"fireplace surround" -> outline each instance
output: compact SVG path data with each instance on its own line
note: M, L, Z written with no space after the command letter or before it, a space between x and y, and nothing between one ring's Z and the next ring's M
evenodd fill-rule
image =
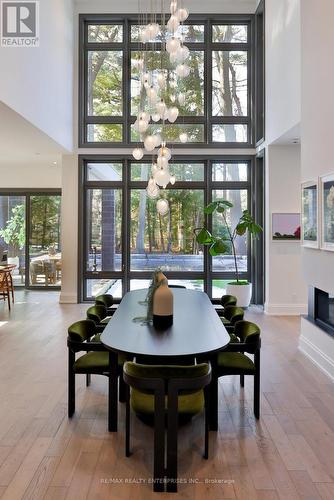
M324 291L314 287L309 287L308 304L308 319L314 323L319 327L330 335L334 337L334 294L328 293Z

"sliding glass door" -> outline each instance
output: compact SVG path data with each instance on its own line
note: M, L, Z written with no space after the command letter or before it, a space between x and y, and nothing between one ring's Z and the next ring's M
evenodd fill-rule
M61 246L60 239L61 195L34 195L29 197L29 285L34 287L39 286L48 287L61 286Z
M225 159L209 158L175 158L170 167L177 180L174 186L168 185L161 195L169 202L169 213L162 217L156 210L156 201L149 198L146 191L147 182L151 174L151 164L149 158L137 162L130 158L118 158L106 157L104 163L99 156L81 158L81 205L80 210L81 244L79 260L80 298L87 301L99 294L107 292L119 299L129 290L147 287L154 269L161 267L172 284L180 284L196 290L204 290L213 298L219 298L224 292L228 281L235 278L234 260L231 253L212 258L206 249L196 243L194 229L204 224L204 207L213 200L223 198L233 203L233 207L228 213L228 222L234 226L244 210L253 208L252 189L252 159L248 157ZM237 242L238 268L242 279L251 279L252 271L251 246L247 237L239 237ZM221 234L225 231L222 217L218 214L206 221L215 234Z
M13 280L15 286L24 286L25 282L26 239L26 197L18 193L16 194L6 194L0 195L0 261L4 262L7 256L7 262L16 266L12 274Z
M0 258L4 253L8 255L8 262L17 265L13 272L14 285L44 289L61 287L61 242L60 238L61 222L61 195L59 191L35 192L20 191L8 194L0 193Z

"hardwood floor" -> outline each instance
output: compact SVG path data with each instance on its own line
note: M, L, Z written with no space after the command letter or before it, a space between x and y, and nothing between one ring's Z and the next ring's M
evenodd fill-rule
M106 378L93 376L91 387L85 388L83 375L78 377L77 392L77 412L70 422L66 417L67 371L67 325L84 317L88 305L58 305L58 293L20 292L10 314L4 304L0 305L0 497L7 500L68 499L154 499L167 495L153 493L150 485L145 483L152 473L152 429L132 418L132 457L124 457L124 406L120 404L118 434L107 433ZM172 498L261 500L290 499L334 500L334 384L298 352L299 318L267 317L254 309L245 316L260 325L262 330L262 416L259 422L255 421L252 410L252 382L246 378L244 391L240 387L237 377L220 378L220 403L219 432L210 434L210 460L202 460L203 438L203 421L200 415L191 424L181 428L179 434L179 478L188 482L179 485L179 493Z

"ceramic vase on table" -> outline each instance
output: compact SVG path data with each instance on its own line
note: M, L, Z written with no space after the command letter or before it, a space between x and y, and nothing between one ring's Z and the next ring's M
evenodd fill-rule
M153 324L155 328L159 330L163 330L169 328L173 323L173 294L171 290L168 286L168 281L163 273L159 273L157 280L160 284L154 293L153 298Z

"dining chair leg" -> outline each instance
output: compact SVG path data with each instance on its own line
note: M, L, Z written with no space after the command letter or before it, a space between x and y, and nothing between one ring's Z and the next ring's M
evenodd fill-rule
M165 468L164 464L165 458L165 396L163 386L160 389L155 391L155 404L154 427L154 464L153 481L154 479L153 490L156 492L163 492L165 487L164 483L165 475Z
M255 371L254 378L254 414L257 419L261 418L260 417L260 350L257 350L254 356Z
M208 459L209 455L209 401L210 403L209 394L209 388L207 385L204 389L205 405L205 441L204 454L203 458Z
M120 377L119 375L119 402L124 403L126 400L126 385L127 385L124 381L122 374Z
M177 462L178 430L178 393L176 389L171 389L168 394L168 410L167 433L167 492L177 492Z
M91 383L91 374L86 374L86 387L89 387Z
M209 386L209 394L210 392L209 401L209 417L210 423L209 421L210 430L213 431L217 431L218 429L218 380L217 376L213 375L212 379Z
M117 356L118 355L109 350L109 366L108 389L108 428L109 432L117 432L118 416L118 387L117 360Z
M125 386L125 403L126 407L125 438L125 454L127 458L131 455L130 446L130 417L131 419L130 412L130 387L126 384L124 382Z
M73 371L73 367L75 359L75 355L69 348L68 355L68 418L71 418L75 412L75 372Z
M13 280L12 275L13 274L9 273L10 287L11 289L12 301L14 304L14 291Z
M243 387L244 387L244 375L240 375L240 386Z

